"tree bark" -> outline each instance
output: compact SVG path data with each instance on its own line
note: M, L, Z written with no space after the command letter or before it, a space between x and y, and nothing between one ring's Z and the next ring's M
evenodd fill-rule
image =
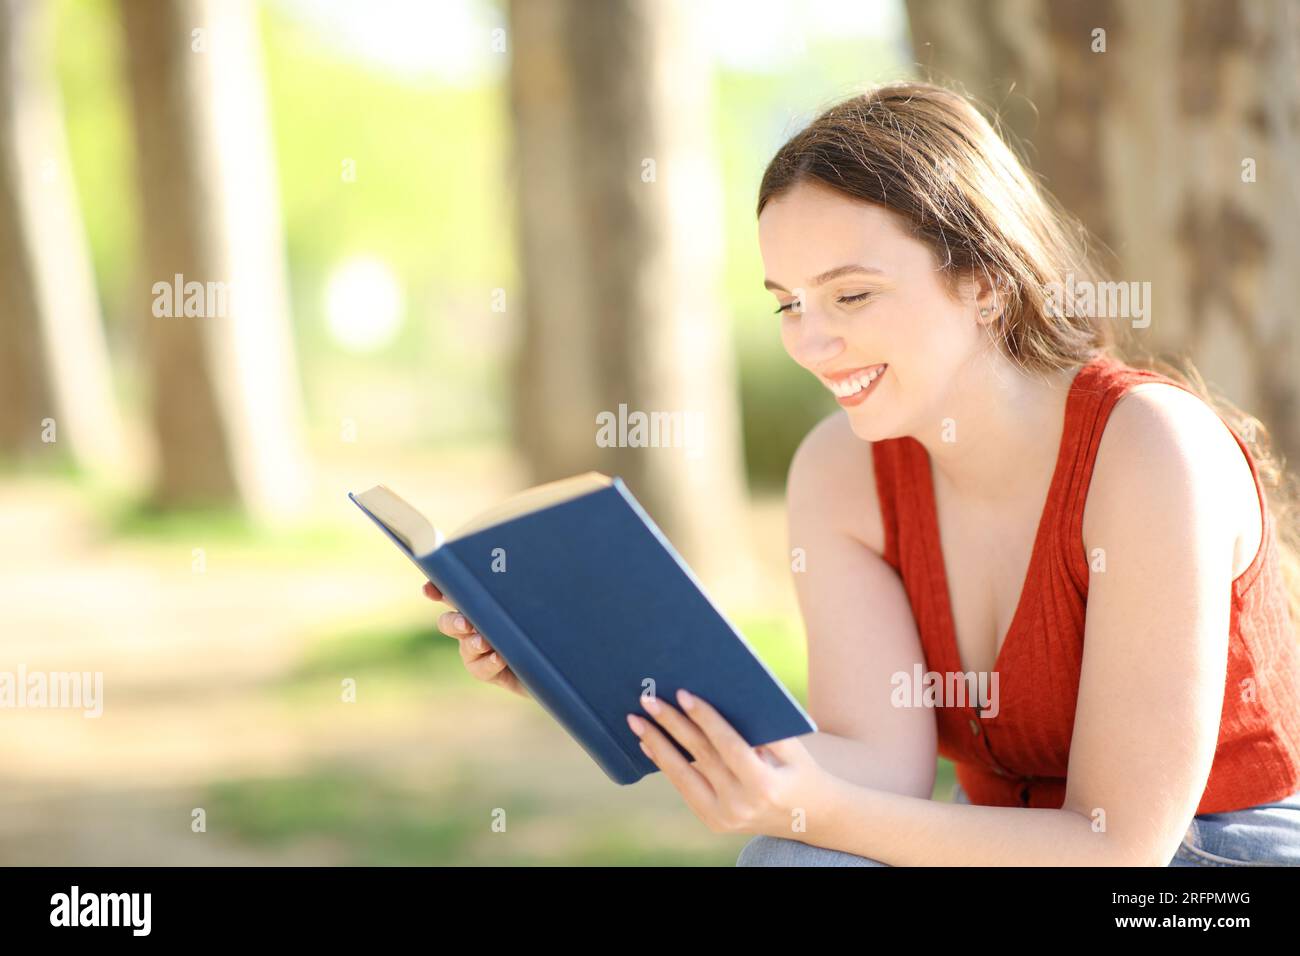
M518 0L511 4L512 69L511 90L516 151L520 256L525 287L524 328L516 381L515 430L535 480L552 479L590 468L620 475L701 575L715 582L733 571L748 574L742 510L745 496L735 375L722 303L715 284L721 259L721 198L712 145L708 65L686 8L680 1L650 4L626 0L593 4L573 0ZM598 447L597 415L620 416L620 404L632 412L694 414L703 431L698 458L681 447Z
M247 0L121 0L142 200L145 274L139 301L149 353L153 426L160 452L154 497L162 505L241 504L259 516L283 515L297 509L304 499L305 475L299 384L290 330L282 238L255 11ZM184 315L184 302L161 301L161 288L175 283L200 283L199 315Z
M0 451L20 460L63 459L85 469L117 476L125 464L122 433L109 373L109 362L98 299L71 176L60 101L53 70L50 9L38 0L0 0Z
M1237 405L1264 420L1287 459L1300 461L1300 336L1295 313L1300 287L1300 82L1300 6L1286 0L1154 0L1081 4L1040 0L907 0L916 58L936 81L956 81L1001 113L1006 127L1025 141L1029 161L1055 195L1116 254L1118 281L1152 282L1151 326L1131 331L1139 346L1159 357L1187 352L1207 380ZM1093 52L1095 29L1105 29L1105 52ZM1256 181L1246 178L1252 160Z

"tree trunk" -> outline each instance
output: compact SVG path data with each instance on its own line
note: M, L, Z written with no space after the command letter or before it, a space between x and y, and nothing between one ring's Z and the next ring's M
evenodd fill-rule
M511 6L512 67L511 84L517 167L520 256L525 289L524 330L517 379L515 432L536 480L548 480L590 468L620 475L691 563L710 581L748 573L742 514L745 494L733 360L716 280L722 255L720 187L712 152L710 74L687 10L680 2L647 4L630 0L594 4L573 0L516 0ZM673 413L702 425L696 456L686 447L602 447L597 443L598 419L632 421L634 413Z
M125 461L98 299L71 176L57 87L53 73L50 9L38 0L0 0L0 451L21 460L63 459L83 468L119 476Z
M1138 345L1158 356L1187 352L1208 381L1240 407L1263 420L1290 461L1300 460L1300 342L1295 315L1300 285L1300 87L1300 6L1288 0L1155 0L1082 4L1033 0L907 0L916 56L936 81L954 80L1001 112L1006 125L1027 143L1030 162L1062 202L1117 254L1117 280L1151 283L1151 326L1130 330ZM1094 52L1096 29L1104 30L1105 52Z
M121 0L143 207L145 277L139 301L148 343L153 424L160 452L154 498L163 506L240 503L260 516L282 515L302 504L305 479L299 386L291 338L278 201L254 7L245 0Z

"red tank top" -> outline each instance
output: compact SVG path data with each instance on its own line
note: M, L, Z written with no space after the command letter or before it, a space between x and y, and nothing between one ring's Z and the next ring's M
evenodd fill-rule
M968 707L936 707L939 753L955 762L957 778L973 804L1057 809L1062 806L1081 666L1090 571L1081 536L1084 506L1101 435L1113 406L1128 388L1141 382L1179 383L1154 371L1133 368L1102 352L1078 369L1068 395L1057 462L1037 532L1019 604L993 667L998 673L999 710L994 717L981 716L978 700ZM1226 685L1216 752L1197 814L1239 809L1286 796L1300 789L1300 652L1289 616L1275 530L1256 462L1236 432L1232 432L1248 459L1261 504L1264 540L1248 568L1233 581ZM951 675L961 672L939 532L928 452L916 439L905 437L873 443L876 485L885 531L885 558L901 576L918 627L927 670ZM1256 698L1243 700L1242 681L1252 678Z

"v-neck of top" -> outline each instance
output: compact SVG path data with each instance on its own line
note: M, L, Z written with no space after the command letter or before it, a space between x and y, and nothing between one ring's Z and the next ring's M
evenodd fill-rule
M1015 609L1006 632L997 648L990 674L1001 672L1004 659L1026 612L1026 593L1047 550L1047 539L1058 502L1061 483L1065 476L1065 465L1071 437L1070 430L1071 413L1082 383L1101 358L1094 358L1077 368L1068 389L1062 417L1061 431L1054 468L1039 518L1029 559ZM918 443L923 459L919 484L926 547L935 568L931 578L934 583L939 610L945 623L943 630L943 648L946 654L945 669L951 673L969 673L961 659L938 519L932 461L927 451Z
M884 530L882 557L900 578L914 617L927 672L949 671L933 701L939 754L953 761L955 775L974 805L1059 809L1063 805L1081 683L1091 567L1081 536L1092 473L1110 413L1129 388L1150 382L1190 387L1156 371L1134 368L1101 350L1079 367L1068 387L1056 464L1015 611L991 666L1002 673L999 686L989 688L997 701L983 711L947 679L962 671L935 506L933 476L925 448L910 435L871 443L877 501ZM1261 804L1295 792L1300 782L1300 679L1278 681L1279 674L1300 676L1300 650L1290 618L1281 555L1254 455L1234 429L1233 433L1250 462L1263 512L1264 537L1251 566L1234 580L1226 662L1231 679L1224 697L1213 765L1196 813L1228 811ZM1275 693L1248 700L1232 690L1242 680L1269 685Z

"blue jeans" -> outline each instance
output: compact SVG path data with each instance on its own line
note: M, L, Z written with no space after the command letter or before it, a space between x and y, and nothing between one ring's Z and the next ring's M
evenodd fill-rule
M1202 814L1194 817L1179 848L1167 866L1300 866L1300 791L1280 800L1234 811ZM820 866L843 867L889 865L870 858L811 845L792 839L760 835L753 838L744 846L737 860L736 866ZM959 783L953 789L953 803L970 803Z

